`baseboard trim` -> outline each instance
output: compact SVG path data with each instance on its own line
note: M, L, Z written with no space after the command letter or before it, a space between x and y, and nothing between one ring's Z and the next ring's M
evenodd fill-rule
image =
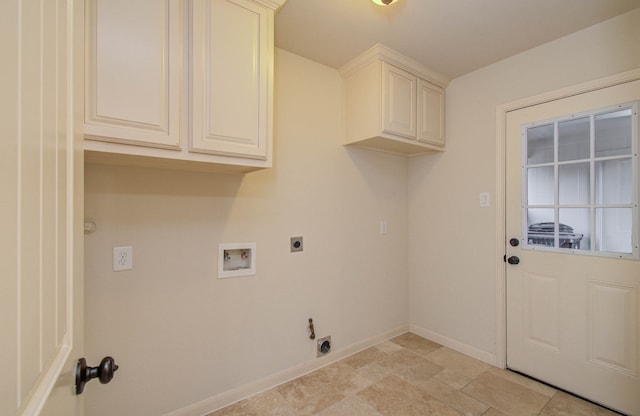
M496 355L470 345L416 325L411 324L409 327L409 331L415 334L423 337L471 357L495 366L497 362Z
M339 350L332 351L328 356L311 360L242 386L227 391L185 407L165 414L164 416L202 416L254 395L321 368L368 348L410 331L410 325L403 325L380 335L352 344Z

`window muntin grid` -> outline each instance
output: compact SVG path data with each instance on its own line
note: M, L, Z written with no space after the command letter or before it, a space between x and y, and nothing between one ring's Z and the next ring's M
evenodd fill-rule
M638 236L640 228L638 217L638 198L639 190L638 167L638 102L633 102L580 114L575 114L522 126L523 229L524 249L560 251L558 252L639 259Z

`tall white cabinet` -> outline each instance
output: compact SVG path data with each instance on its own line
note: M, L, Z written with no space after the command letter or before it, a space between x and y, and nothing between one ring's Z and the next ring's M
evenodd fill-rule
M445 150L445 90L449 80L414 61L382 45L378 44L340 69L344 82L344 122L345 144L361 146L398 154L413 155Z
M273 11L287 0L86 0L85 155L89 162L211 170L233 170L243 172L271 166L273 102Z

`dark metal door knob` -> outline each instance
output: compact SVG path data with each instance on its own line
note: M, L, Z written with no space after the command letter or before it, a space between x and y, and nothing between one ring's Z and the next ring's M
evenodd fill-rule
M512 265L516 265L519 264L520 260L519 257L515 256L510 256L507 260L508 263Z
M76 368L76 394L80 394L83 392L85 384L93 378L98 378L101 384L105 384L109 383L113 379L115 371L119 368L112 357L104 357L101 361L100 365L96 367L88 367L85 358L80 358L77 363Z

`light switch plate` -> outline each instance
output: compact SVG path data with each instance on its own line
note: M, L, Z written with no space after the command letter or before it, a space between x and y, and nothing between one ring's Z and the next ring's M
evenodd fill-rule
M480 207L486 208L484 207L490 207L490 193L488 192L483 192L479 194Z

